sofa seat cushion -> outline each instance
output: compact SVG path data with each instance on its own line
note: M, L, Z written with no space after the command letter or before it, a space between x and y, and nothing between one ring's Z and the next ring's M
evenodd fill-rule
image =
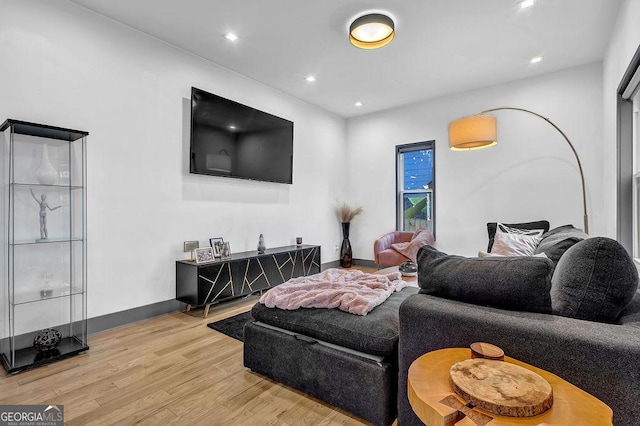
M551 298L553 314L585 320L605 322L614 322L631 301L638 287L638 275L636 267L624 248L617 241L603 237L596 237L586 239L575 244L564 253L558 262L552 279Z
M398 292L394 293L384 302L375 308L365 316L354 315L335 309L325 309L305 308L294 310L283 310L276 308L269 308L259 303L254 305L251 312L255 320L296 333L337 345L373 355L388 356L396 356L397 351L399 328L399 306L409 296L418 293L418 288L408 287Z
M445 254L429 246L424 246L418 254L418 282L421 293L474 304L504 309L546 313L551 313L550 289L553 270L553 263L545 257L526 256L512 257L493 257L471 258Z

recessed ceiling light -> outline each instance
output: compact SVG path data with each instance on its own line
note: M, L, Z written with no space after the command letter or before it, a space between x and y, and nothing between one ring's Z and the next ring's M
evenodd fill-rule
M310 75L305 78L305 80L308 82L315 82L316 80L316 78L314 76Z
M533 6L535 4L535 0L524 0L519 3L520 8L523 9Z
M358 101L353 104L357 107L362 107L364 105L363 102L359 101Z
M223 37L232 42L236 41L239 37L235 34L231 32L226 32L228 33L223 34Z
M230 125L229 124L228 129L232 130L236 130L238 128L234 125Z
M535 64L540 62L544 59L543 58L542 56L537 56L530 59L530 64Z

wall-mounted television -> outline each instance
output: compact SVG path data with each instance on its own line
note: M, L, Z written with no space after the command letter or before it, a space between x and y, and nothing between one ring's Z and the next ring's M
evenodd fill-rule
M192 86L191 97L190 160L190 173L291 184L293 167L293 122L196 88Z

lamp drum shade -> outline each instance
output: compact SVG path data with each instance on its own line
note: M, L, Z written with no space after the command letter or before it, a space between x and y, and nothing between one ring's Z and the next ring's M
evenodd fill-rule
M374 49L382 47L391 42L394 37L395 26L393 20L388 16L381 14L367 14L354 20L350 26L349 31L349 40L355 46L362 49Z
M449 124L449 142L451 150L459 151L468 150L479 149L493 146L497 144L497 121L495 116L489 115L474 115L454 121Z

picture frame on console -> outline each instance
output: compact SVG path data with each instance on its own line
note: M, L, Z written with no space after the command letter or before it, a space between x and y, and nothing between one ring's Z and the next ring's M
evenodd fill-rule
M231 257L230 243L228 242L224 242L223 244L220 252L222 260L223 259L227 259Z
M195 251L195 260L196 264L198 264L210 262L214 261L215 259L212 247L206 247L202 248L196 248Z
M224 243L224 242L223 238L219 237L213 237L215 238L210 238L210 244L213 250L214 255L216 258L220 258L221 256L222 247Z

